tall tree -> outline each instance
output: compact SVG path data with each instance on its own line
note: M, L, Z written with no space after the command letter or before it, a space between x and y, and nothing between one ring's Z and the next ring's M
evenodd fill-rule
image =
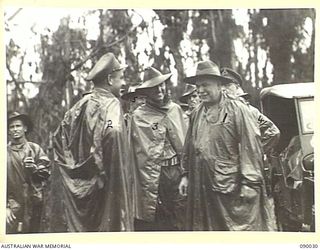
M198 11L194 11L192 18L193 24L193 31L191 35L193 40L199 39L200 41L205 39L210 49L209 52L210 59L214 61L222 66L235 67L236 63L235 50L233 40L237 38L242 31L241 27L235 24L235 21L233 17L232 10L202 10Z
M162 55L158 58L164 58L165 47L169 47L169 51L173 56L175 63L175 67L178 73L178 85L174 94L175 99L182 94L185 84L183 83L184 71L184 67L182 61L182 56L180 48L180 44L183 39L183 35L186 31L188 22L188 10L155 10L160 19L162 23L165 27L164 27L162 35L163 43L163 47L161 50ZM156 60L157 64L162 64L160 60ZM161 66L165 67L165 65L159 65L161 69ZM169 71L167 64L166 66L167 70ZM171 62L166 62L169 64Z
M100 14L100 34L96 44L96 49L98 52L95 61L99 58L104 54L108 52L112 52L118 57L123 57L127 66L126 72L126 77L130 85L138 82L138 75L136 74L140 69L135 56L132 51L137 41L136 34L136 30L138 26L143 25L142 23L138 24L137 26L133 26L131 19L133 17L128 14L128 10L99 10Z
M314 57L315 9L284 9L262 10L248 10L247 16L249 20L249 34L245 34L242 26L236 24L233 10L156 10L152 21L143 20L134 27L132 22L134 10L89 10L85 15L77 17L85 22L87 15L98 13L100 19L96 24L99 31L97 39L87 40L87 28L83 23L82 28L70 28L70 18L64 18L56 31L42 34L41 41L38 52L41 59L41 65L35 70L43 74L42 81L34 83L39 89L39 93L35 98L31 99L24 95L27 81L32 82L32 79L23 79L24 55L29 51L24 51L12 40L6 47L6 65L10 76L6 82L12 91L8 99L8 108L15 109L25 106L26 112L30 113L36 124L33 139L44 146L48 144L48 131L53 131L61 120L64 112L76 102L82 96L78 86L83 84L85 89L90 89L90 84L85 82L83 78L90 68L103 53L114 52L116 56L128 65L126 74L129 84L135 84L139 79L142 68L137 59L138 54L143 52L150 61L154 61L155 66L165 73L169 71L172 61L168 56L174 59L174 63L178 73L178 85L174 90L174 96L178 98L182 94L184 87L183 78L187 75L184 71L185 61L192 62L209 58L223 66L232 67L244 76L246 88L257 102L260 83L264 84L269 76L266 69L271 62L273 69L273 83L304 81L313 81ZM157 37L154 32L151 42L143 41L144 51L136 51L137 45L137 33L147 33L159 19L163 26L161 38ZM249 55L247 65L243 65L237 57L234 45L235 39L242 39L244 52ZM19 72L13 71L13 62L15 58L21 61ZM160 54L156 54L156 39L162 39L163 45L160 49ZM181 42L188 40L189 52L185 52L181 47ZM312 28L308 35L305 29L305 22L311 23ZM309 34L311 38L311 45L306 47L306 38ZM10 22L6 21L6 31L10 31ZM266 58L258 57L261 51L265 52ZM261 64L265 65L261 70Z
M74 95L74 79L71 73L71 68L79 59L84 57L85 53L85 49L81 47L86 43L85 35L82 30L70 29L69 24L69 18L64 18L61 22L57 31L52 34L52 37L42 36L41 41L41 46L39 51L41 59L41 69L43 74L42 81L43 82L39 87L39 94L31 100L30 105L29 112L35 124L34 139L44 146L48 145L48 132L56 129L65 112L74 102L80 98L80 92L78 95Z
M270 56L270 60L273 65L273 83L281 83L294 82L301 77L297 70L298 76L293 70L293 66L298 62L293 58L294 50L294 43L297 43L297 40L301 39L301 30L304 24L306 17L312 18L314 24L315 13L313 9L265 9L260 11L263 18L266 18L267 25L263 26L262 31L267 47L268 45ZM314 69L313 49L311 48L308 62L304 66L304 70L308 71ZM301 60L298 59L301 49L297 46L296 60L297 58L300 64ZM309 80L313 80L313 74L309 75Z

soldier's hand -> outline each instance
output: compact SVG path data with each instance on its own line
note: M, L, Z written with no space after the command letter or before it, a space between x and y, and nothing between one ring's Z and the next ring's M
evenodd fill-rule
M33 176L34 180L38 182L44 180L48 179L50 175L50 171L48 167L40 163L39 165L36 165L32 157L26 157L24 161L25 162L25 166L28 170L29 169Z
M258 194L258 191L253 188L246 185L242 185L241 188L240 194L240 198L244 200L246 202L250 202L256 198Z
M22 161L24 162L24 166L28 169L32 171L32 172L35 171L36 167L34 160L34 158L32 157L27 157Z
M105 184L105 174L104 173L100 174L97 178L97 185L99 189L103 189L103 188Z
M34 163L34 158L30 156L24 158L24 162L26 165L29 164L34 164L35 162Z
M50 175L50 171L47 167L43 165L39 165L38 167L37 165L35 172L38 177L42 180L44 180L48 179Z
M14 214L10 208L7 208L6 211L6 219L7 223L11 225L14 221L16 218Z
M186 176L184 176L183 178L182 176L179 186L179 191L180 195L185 196L187 196L188 180Z

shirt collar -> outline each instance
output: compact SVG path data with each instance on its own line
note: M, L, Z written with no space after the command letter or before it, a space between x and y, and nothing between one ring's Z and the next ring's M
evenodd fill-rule
M229 100L229 99L225 92L222 91L221 93L221 97L219 102L218 105L218 110L220 111L225 105ZM202 105L202 106L205 111L206 113L208 109L209 110L210 110L210 106L209 108L206 107L204 103L199 104Z
M26 137L21 143L17 144L13 144L12 141L9 141L8 145L11 149L16 151L20 150L26 145L27 141Z
M146 105L161 111L165 111L169 110L170 106L172 101L170 99L168 102L161 106L155 105L154 103L150 102L147 100L146 101Z

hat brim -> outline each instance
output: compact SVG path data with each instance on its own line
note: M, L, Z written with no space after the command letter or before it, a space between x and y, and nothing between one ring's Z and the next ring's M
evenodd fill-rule
M184 81L187 83L191 84L196 85L196 81L201 78L206 77L210 77L221 80L222 84L226 84L226 83L230 82L230 79L222 76L210 74L200 74L202 75L197 75L189 77L184 78Z
M8 118L7 123L8 123L8 127L9 129L9 124L14 120L21 120L23 123L27 128L27 133L32 131L33 129L33 124L31 120L28 115L23 114L19 114L19 115Z
M103 71L101 71L101 72L95 75L94 74L92 75L89 74L88 76L84 78L87 81L92 81L93 79L101 77L101 76L103 73ZM106 76L118 71L124 70L129 66L127 65L122 65L117 69L115 69L109 73L106 74Z
M150 88L152 88L159 85L169 79L172 75L173 74L169 73L167 74L161 75L153 78L149 80L142 83L141 86L137 87L135 91L139 91L144 90Z
M180 102L183 103L187 103L187 99L190 95L196 91L196 89L192 90L190 90L184 93L179 99Z
M250 94L245 92L246 93L243 93L237 96L240 97L247 97L248 98L252 96Z
M185 103L179 102L181 103L178 103L180 106L184 111L189 109L189 105Z
M129 65L119 65L121 66L117 69L113 70L110 74L114 72L126 69L128 66Z
M124 93L120 98L127 101L135 97L141 96L142 95L135 93L137 92L131 92L129 93Z

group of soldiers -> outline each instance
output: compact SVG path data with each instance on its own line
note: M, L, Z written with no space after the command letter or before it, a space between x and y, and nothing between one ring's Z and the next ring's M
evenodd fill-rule
M120 91L125 84L124 75L125 66L121 65L112 53L107 53L100 58L85 79L94 83L94 89L75 104L65 115L53 138L54 158L51 163L40 146L26 140L26 134L32 130L32 122L27 115L14 112L8 115L8 130L10 141L8 145L7 192L7 233L55 232L140 231L206 230L225 231L234 230L269 231L276 230L272 206L266 191L263 156L272 150L280 135L278 128L255 108L249 104L241 87L243 78L230 68L220 68L213 61L201 61L197 63L195 75L185 78L186 88L179 105L171 100L167 86L171 74L164 74L152 67L145 69L142 83L130 87L125 94ZM128 113L123 113L122 102L127 102ZM44 219L48 223L45 231L40 228ZM49 197L44 197L44 186L49 189Z

